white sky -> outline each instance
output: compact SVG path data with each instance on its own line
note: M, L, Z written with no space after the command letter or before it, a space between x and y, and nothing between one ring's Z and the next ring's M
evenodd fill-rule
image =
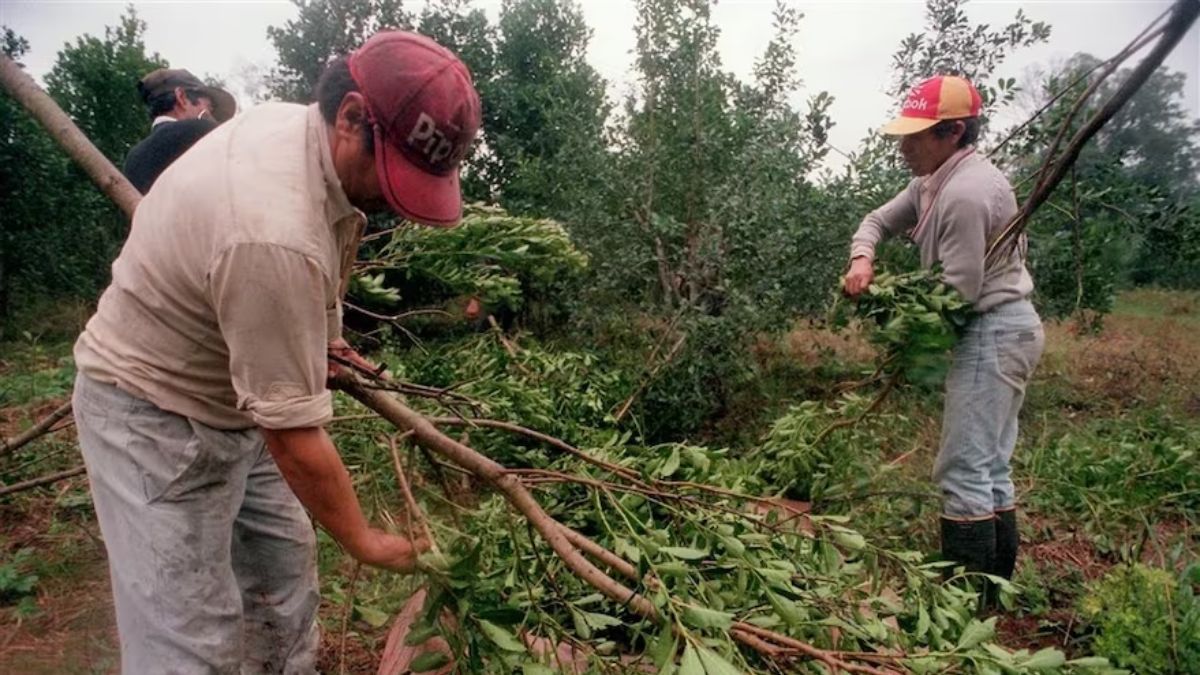
M246 68L268 68L275 57L265 29L294 17L295 7L285 0L142 0L133 2L102 0L0 0L0 21L28 39L32 47L24 62L38 79L48 71L63 44L86 32L102 36L105 25L115 25L126 4L133 4L148 27L145 38L149 51L157 51L174 66L187 68L201 76L214 75L236 86ZM891 76L891 55L905 36L922 28L924 4L921 0L793 0L805 14L797 41L803 88L796 98L797 105L818 91L827 90L836 98L831 111L836 124L830 142L844 150L853 150L869 128L884 122L890 103L884 94ZM1105 58L1115 53L1171 4L1166 0L1119 0L1091 2L1076 0L973 0L966 7L972 21L1004 26L1018 10L1053 26L1049 44L1014 52L999 73L1020 80L1028 68L1060 62L1080 50ZM633 0L581 0L585 15L594 32L588 59L608 81L612 95L622 96L631 80L636 12ZM773 0L720 0L713 18L722 31L719 46L724 67L740 77L748 77L754 62L770 37ZM1191 114L1200 118L1200 26L1195 26L1166 61L1169 68L1187 73L1186 105ZM494 21L501 5L500 0L474 0ZM409 9L418 9L422 2L408 2Z

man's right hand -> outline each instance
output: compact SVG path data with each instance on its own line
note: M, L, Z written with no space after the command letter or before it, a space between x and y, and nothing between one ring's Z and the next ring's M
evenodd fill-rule
M855 298L867 289L872 282L874 277L873 264L870 258L860 256L851 261L850 269L843 279L843 291L848 297Z
M415 541L374 528L369 528L360 542L356 542L352 549L347 552L364 564L382 568L401 573L412 573L416 568L418 557L430 548L429 542L422 537Z

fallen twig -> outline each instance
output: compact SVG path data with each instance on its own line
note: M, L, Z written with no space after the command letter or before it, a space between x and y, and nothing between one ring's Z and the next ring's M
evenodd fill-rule
M53 428L57 422L71 414L72 410L72 404L69 400L25 431L10 439L0 439L0 457L13 453L19 448L41 436L58 430L70 425Z
M6 496L34 488L47 485L82 474L86 472L86 467L79 466L74 468L37 478L25 481L8 486L0 487L0 497Z

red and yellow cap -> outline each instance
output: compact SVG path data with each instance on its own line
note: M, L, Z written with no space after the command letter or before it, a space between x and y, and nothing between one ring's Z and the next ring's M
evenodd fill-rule
M955 76L934 76L922 82L912 89L905 99L899 116L881 128L881 133L889 135L907 135L917 133L931 127L941 120L977 117L981 112L982 99L975 87L964 78Z

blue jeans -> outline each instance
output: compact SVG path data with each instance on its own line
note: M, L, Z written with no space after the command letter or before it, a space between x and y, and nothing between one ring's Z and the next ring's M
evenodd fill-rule
M975 318L954 348L952 365L945 384L945 399L940 448L933 470L933 477L943 493L943 516L954 519L980 519L1015 506L1015 493L1010 464L1018 433L1018 417L1026 389L1044 348L1044 333L1039 316L1030 301L1015 301L998 306Z
M194 674L283 673L296 675L316 672L318 595L315 533L307 514L282 477L258 430L222 431L160 409L121 390L78 374L73 399L79 440L89 476L93 500L108 554L121 649L122 673L132 675L151 673Z

